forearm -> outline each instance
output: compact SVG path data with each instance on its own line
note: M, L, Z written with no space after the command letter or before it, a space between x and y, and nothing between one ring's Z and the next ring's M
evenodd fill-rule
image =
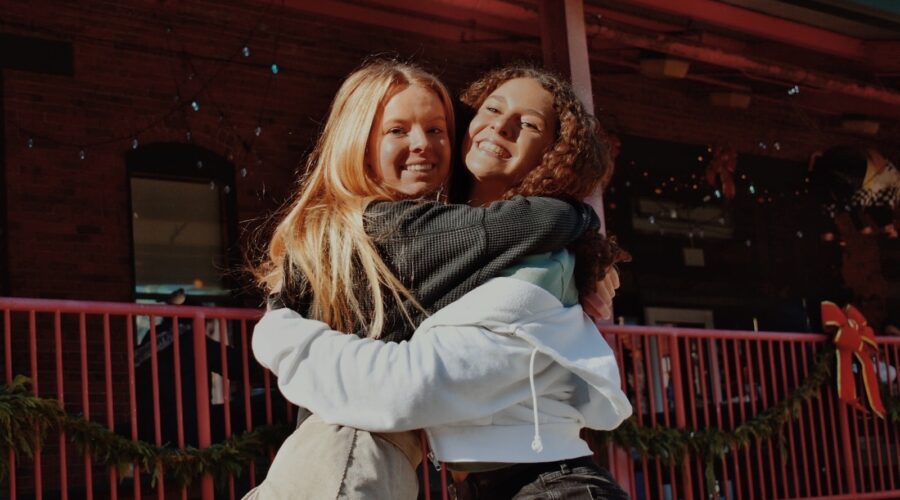
M496 334L475 327L442 329L440 333L418 332L410 342L387 343L335 332L323 323L304 319L292 311L281 309L266 314L257 326L253 338L254 353L259 362L277 374L279 387L287 399L311 410L326 421L373 431L400 431L480 418L490 415L528 396L527 367L531 348L519 339Z

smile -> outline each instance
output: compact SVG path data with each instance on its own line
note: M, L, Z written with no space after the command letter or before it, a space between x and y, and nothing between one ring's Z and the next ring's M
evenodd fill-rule
M478 143L477 146L480 151L484 152L501 159L507 159L511 157L511 155L508 150L496 144L486 140L485 140Z
M416 172L424 172L432 170L436 168L435 163L417 163L405 165L405 170Z

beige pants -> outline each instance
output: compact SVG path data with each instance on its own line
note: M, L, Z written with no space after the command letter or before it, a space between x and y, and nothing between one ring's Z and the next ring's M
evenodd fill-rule
M281 446L264 481L246 495L244 499L363 500L416 500L418 491L418 479L408 457L395 445L378 435L348 427L326 424L313 414L302 423Z

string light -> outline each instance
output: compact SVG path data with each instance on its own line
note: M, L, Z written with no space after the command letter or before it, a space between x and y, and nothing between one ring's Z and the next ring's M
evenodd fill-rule
M34 146L34 139L32 138L28 138L26 142L26 145L28 149L32 149Z
M196 112L199 111L200 107L199 102L195 100L191 102L191 106L192 110Z
M787 94L792 96L797 95L800 93L800 89L798 85L794 85L794 86L790 88L787 92Z
M274 63L271 66L271 70L272 74L276 75L279 73L280 69L278 65Z
M257 137L261 135L262 130L261 126L257 126L254 131L254 133Z
M209 187L211 191L216 189L216 186L215 181L210 181Z
M246 57L250 57L251 53L249 46L244 46L241 51L243 56Z
M197 170L198 169L202 169L204 165L204 164L202 160L198 160L196 163Z
M137 138L134 138L131 143L131 148L134 149L138 149L139 145L139 142Z
M86 157L86 153L84 149L80 149L82 150L79 150L78 157L80 160L84 160Z
M240 173L241 177L246 177L248 173L248 172L246 168L241 168Z
M748 191L749 189L750 194L755 194L756 192L755 186L751 183L749 186Z

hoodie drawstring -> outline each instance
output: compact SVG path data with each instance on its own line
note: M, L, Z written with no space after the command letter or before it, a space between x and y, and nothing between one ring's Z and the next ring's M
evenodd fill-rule
M540 436L539 427L538 404L535 386L535 377L534 373L535 369L535 359L538 352L536 347L532 352L530 360L529 379L531 389L533 404L534 426L534 438L530 448L537 453L540 453L543 449L542 441Z

